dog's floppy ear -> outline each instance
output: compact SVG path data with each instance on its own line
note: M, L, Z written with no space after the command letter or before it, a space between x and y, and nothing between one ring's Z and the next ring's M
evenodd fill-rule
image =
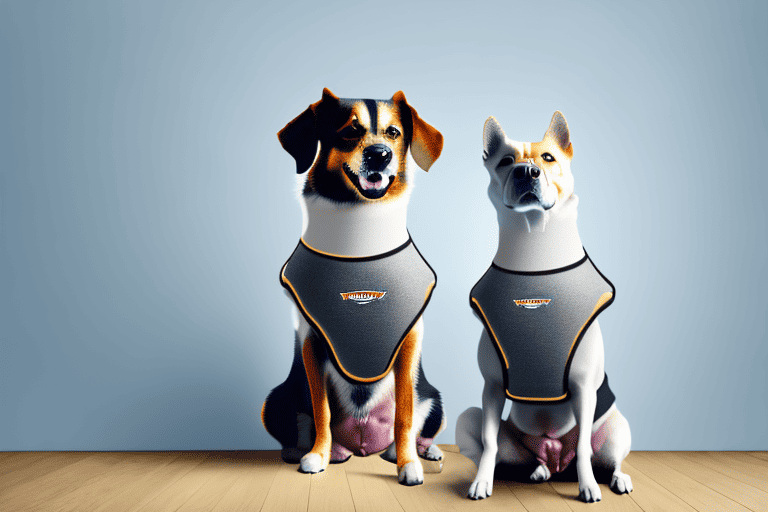
M563 151L569 158L573 156L573 147L570 138L568 124L563 114L559 111L555 111L548 129L544 136L544 140L548 138L554 141Z
M412 131L410 144L411 152L415 162L424 170L427 171L440 155L443 147L443 137L441 133L432 126L421 119L415 109L409 105L402 91L398 91L392 96L392 101L400 107L401 112L404 117L410 112ZM407 118L402 121L407 123Z
M311 167L316 155L319 137L316 120L317 111L321 104L338 102L339 98L332 93L328 88L324 88L321 100L312 104L308 108L279 131L277 135L282 146L295 160L298 174L304 173Z
M505 140L506 136L498 121L491 115L485 122L483 132L483 159L484 161L493 156L502 146Z

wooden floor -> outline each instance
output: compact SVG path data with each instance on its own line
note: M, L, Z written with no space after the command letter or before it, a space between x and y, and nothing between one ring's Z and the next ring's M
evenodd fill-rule
M442 474L425 474L425 485L405 488L397 483L394 466L375 456L352 459L346 463L332 466L321 474L309 476L297 472L297 466L283 463L275 452L0 452L0 511L260 511L400 511L495 510L513 512L598 510L623 511L768 511L768 452L632 452L622 468L632 477L635 491L628 496L616 496L601 482L603 501L589 505L577 501L578 484L574 481L533 484L497 479L492 498L476 502L466 499L466 493L475 473L475 466L451 446L443 446L446 456Z

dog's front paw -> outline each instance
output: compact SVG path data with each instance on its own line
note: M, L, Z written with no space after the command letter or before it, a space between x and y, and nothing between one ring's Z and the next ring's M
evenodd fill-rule
M493 480L477 477L470 486L468 493L468 498L475 500L484 499L492 495L493 487Z
M599 487L596 481L592 478L590 482L579 482L579 499L587 503L597 502L601 501L601 492Z
M420 450L419 455L423 458L427 460L434 461L442 460L443 456L443 452L441 450L438 446L433 444L426 449Z
M612 491L618 494L623 494L627 493L632 492L633 488L632 482L630 476L626 474L619 471L615 471L613 475L610 487Z
M301 459L299 467L299 471L303 473L308 473L312 474L321 472L325 470L328 464L327 460L324 462L322 456L314 452L310 452L303 456Z
M540 464L536 469L530 476L530 479L535 482L541 482L549 480L551 477L551 473L546 465Z
M408 486L421 485L423 482L423 469L420 462L418 460L407 463L403 466L398 468L398 479L399 483Z

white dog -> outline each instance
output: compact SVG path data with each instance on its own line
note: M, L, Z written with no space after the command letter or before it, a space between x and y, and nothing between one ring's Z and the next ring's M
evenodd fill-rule
M628 423L617 408L604 371L604 348L596 316L613 302L614 286L596 269L582 247L576 224L578 198L573 194L574 182L570 167L573 151L566 119L556 111L542 141L535 143L510 141L492 116L484 125L484 163L490 175L489 197L497 212L499 227L499 245L491 267L473 289L469 301L485 327L479 341L478 362L485 381L481 409L469 408L458 419L456 437L460 452L477 463L478 473L467 494L473 499L482 499L492 495L494 470L498 462L517 465L539 463L530 477L533 481L546 481L555 472L562 471L575 457L579 484L579 498L587 502L601 501L601 493L593 473L592 463L614 471L610 489L619 494L632 491L631 477L621 472L621 463L630 451L631 437ZM500 420L506 397L513 401L508 420Z

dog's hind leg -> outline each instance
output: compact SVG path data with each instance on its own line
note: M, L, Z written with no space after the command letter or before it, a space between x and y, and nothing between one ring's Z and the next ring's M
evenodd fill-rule
M262 422L267 432L278 440L282 446L281 456L286 462L297 463L301 457L311 449L314 434L311 416L312 412L309 390L301 356L301 347L297 333L295 343L294 360L288 376L285 381L271 391L267 397L262 407L261 416Z
M416 441L418 455L427 460L437 461L443 459L443 452L434 442L434 438L446 428L446 418L440 393L427 380L420 360L419 359L416 389L416 397L418 401L416 405L414 423L418 435Z
M605 440L603 444L595 453L593 460L594 464L612 471L613 473L610 487L612 491L618 494L630 493L633 489L631 477L621 471L621 463L630 452L631 444L631 434L628 422L614 405L605 422L596 434L604 436Z
M485 381L482 397L482 418L480 433L482 444L482 452L478 461L478 472L468 491L468 497L472 499L484 499L492 494L494 473L497 461L499 431L503 409L506 400L500 359L497 355L487 331L483 329L478 349L478 361L481 373ZM470 420L473 418L469 417L464 420Z
M483 415L481 409L477 407L470 407L460 414L457 420L455 435L457 445L461 454L470 459L478 467L483 450L481 435Z

